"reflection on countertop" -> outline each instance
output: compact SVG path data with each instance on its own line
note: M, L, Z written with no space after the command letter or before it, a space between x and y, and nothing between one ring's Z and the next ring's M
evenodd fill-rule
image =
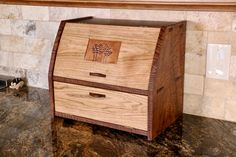
M234 123L195 116L185 114L181 117L170 127L165 130L162 134L152 141L147 141L146 137L116 130L66 119L56 117L54 120L51 120L48 90L33 88L28 88L20 91L8 90L0 90L0 157L48 157L53 156L74 157L165 157L163 156L172 157L178 156L185 157L190 157L194 156L199 157L232 157L236 156L236 123Z

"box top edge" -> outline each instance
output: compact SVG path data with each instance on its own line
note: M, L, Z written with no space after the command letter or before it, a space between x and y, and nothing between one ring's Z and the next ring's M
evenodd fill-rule
M125 26L143 27L154 27L159 28L167 26L174 25L180 22L184 22L182 21L177 21L173 22L167 21L151 21L139 20L135 20L117 19L111 19L93 18L86 18L84 19L78 20L74 20L68 21L66 22L73 23L83 23L90 24L107 25Z

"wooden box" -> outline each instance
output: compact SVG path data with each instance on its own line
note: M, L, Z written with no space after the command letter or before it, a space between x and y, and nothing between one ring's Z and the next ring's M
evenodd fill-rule
M56 38L52 55L49 73L49 80L51 103L52 111L53 115L72 119L122 130L147 136L149 140L153 139L164 129L172 123L182 114L183 108L183 95L184 65L186 22L162 22L140 21L114 20L98 19L89 17L71 20L62 21Z

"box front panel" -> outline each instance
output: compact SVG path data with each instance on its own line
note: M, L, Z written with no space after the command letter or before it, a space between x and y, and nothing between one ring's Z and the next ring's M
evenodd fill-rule
M64 113L81 117L88 118L96 120L124 126L129 128L133 128L147 131L147 96L143 96L139 95L113 91L101 89L69 84L66 83L54 82L55 107L55 111L58 112Z
M54 75L58 76L95 82L114 85L147 90L152 63L156 45L160 30L159 28L137 27L102 25L89 24L67 23L62 36L57 54L55 66Z

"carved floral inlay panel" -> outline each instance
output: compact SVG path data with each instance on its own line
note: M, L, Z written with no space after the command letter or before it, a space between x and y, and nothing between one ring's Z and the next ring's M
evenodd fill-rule
M89 40L85 56L85 60L94 61L104 63L117 63L119 52L120 51L121 43L120 41L111 41L105 40L89 39Z

